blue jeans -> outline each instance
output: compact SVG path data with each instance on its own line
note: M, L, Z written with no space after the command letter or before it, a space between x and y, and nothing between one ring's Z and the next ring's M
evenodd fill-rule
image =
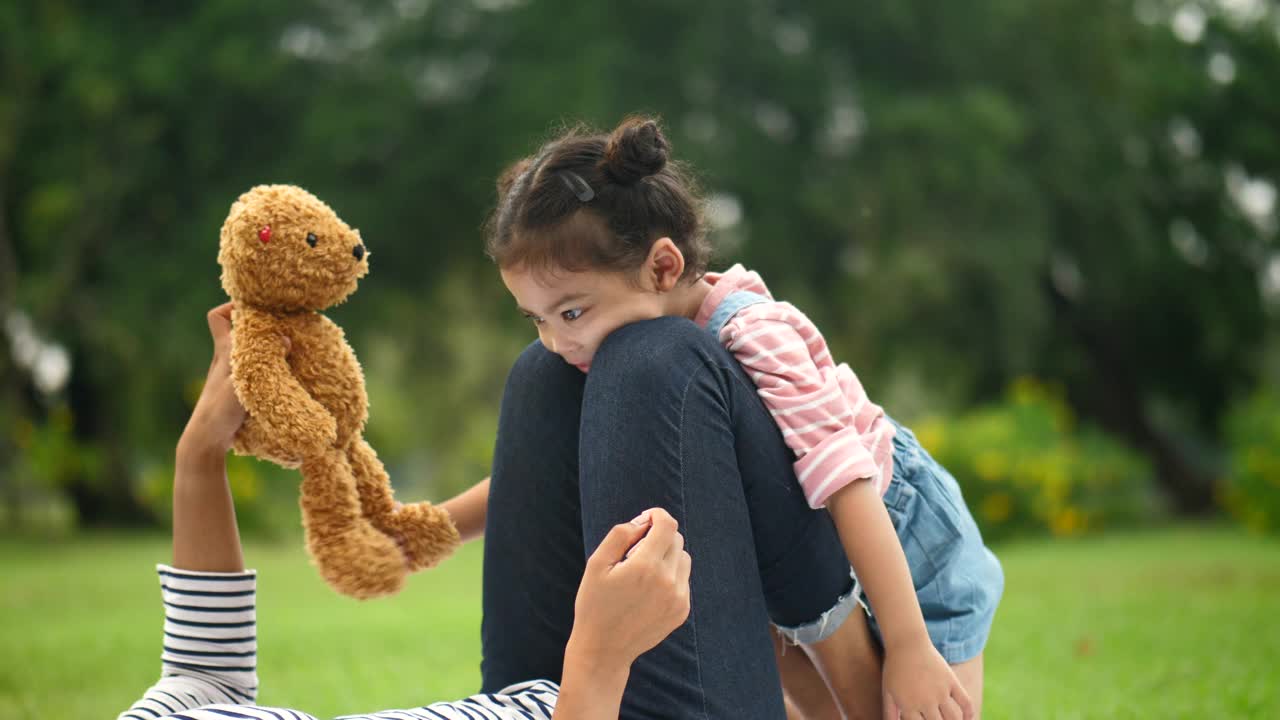
M677 519L692 558L691 613L685 624L634 663L622 705L622 718L783 718L784 710L768 625L798 626L816 620L852 590L849 565L829 515L808 507L792 470L794 456L740 366L710 334L684 318L659 318L619 328L601 345L586 376L535 342L524 351L510 372L503 397L491 482L485 540L481 670L485 692L537 677L560 681L565 646L572 626L574 602L586 561L610 528L655 505L665 508Z

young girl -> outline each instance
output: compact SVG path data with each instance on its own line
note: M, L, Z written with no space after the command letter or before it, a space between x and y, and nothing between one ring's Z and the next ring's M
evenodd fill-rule
M700 201L682 167L669 160L669 146L655 121L633 117L606 136L572 130L511 167L499 181L499 201L487 226L487 247L520 311L534 322L541 344L583 373L591 373L597 350L615 330L632 323L667 316L686 318L715 336L747 373L795 457L794 476L811 507L829 509L853 571L853 589L815 623L783 630L788 640L803 646L845 714L878 716L881 701L889 717L970 718L979 714L982 696L982 653L1003 586L1002 568L982 540L954 479L921 448L913 434L872 403L849 366L834 362L818 329L792 305L774 300L759 275L736 266L722 274L706 273L710 249L699 213ZM789 687L805 678L784 677ZM865 671L882 667L882 678Z

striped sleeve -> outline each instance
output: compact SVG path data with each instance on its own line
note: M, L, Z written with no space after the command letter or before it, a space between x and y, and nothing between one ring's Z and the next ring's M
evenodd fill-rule
M242 705L253 704L258 688L256 669L256 572L217 573L183 570L164 565L157 565L165 613L162 653L161 679L133 706L118 716L120 720L149 720L181 711L217 703Z
M720 340L754 381L758 392L779 427L788 446L796 453L795 471L810 507L821 508L833 493L858 479L871 479L883 495L892 474L892 438L895 431L880 407L871 402L853 371L845 364L835 364L823 336L807 317L787 302L773 302L751 305L740 311L721 331Z

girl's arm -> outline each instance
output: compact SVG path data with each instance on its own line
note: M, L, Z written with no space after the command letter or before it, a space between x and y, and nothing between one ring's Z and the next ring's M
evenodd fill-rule
M490 480L487 476L485 479L454 497L439 505L449 513L464 543L470 540L483 537L487 515L487 504Z
M898 647L930 643L905 555L876 485L869 481L855 481L833 494L827 504L848 557L869 599L882 633L886 652Z
M891 449L885 436L892 428L885 420L875 421L882 411L870 401L853 371L844 364L836 365L820 332L807 317L787 303L755 303L739 312L721 331L720 339L754 381L759 395L777 421L787 443L797 454L795 473L810 507L826 507L831 511L845 551L868 594L885 639L886 650L882 679L886 716L952 717L952 710L964 709L963 717L972 718L971 702L955 675L929 640L906 559L884 505L878 484L866 480L882 475Z
M847 555L869 599L880 627L885 649L883 681L886 717L896 717L899 710L904 717L953 717L943 707L952 705L967 719L974 716L968 695L950 667L932 644L925 625L905 555L876 485L870 481L858 480L833 493L827 503Z

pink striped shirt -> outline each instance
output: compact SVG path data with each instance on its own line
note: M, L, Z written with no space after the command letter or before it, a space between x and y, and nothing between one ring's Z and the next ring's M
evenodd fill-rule
M789 303L775 301L758 274L737 264L724 273L707 273L706 278L713 286L694 319L704 329L718 305L734 291L749 291L769 298L773 302L752 304L737 312L722 329L719 339L752 378L760 395L798 459L793 467L810 507L821 508L833 493L858 479L872 479L883 496L892 476L892 439L896 431L879 406L871 402L853 371L844 363L836 365L819 330L805 315Z

